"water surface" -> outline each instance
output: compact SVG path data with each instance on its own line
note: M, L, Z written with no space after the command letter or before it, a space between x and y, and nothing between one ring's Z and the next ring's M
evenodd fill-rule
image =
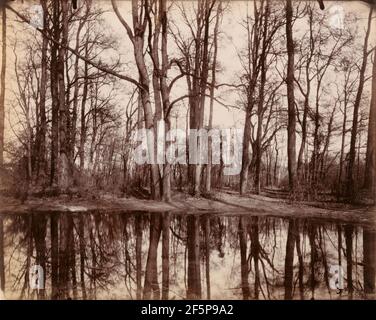
M190 299L359 299L373 296L366 294L374 289L376 235L374 226L308 219L288 219L256 216L184 215L147 213L105 214L66 213L56 214L35 213L31 214L2 216L4 232L5 294L7 299ZM33 274L41 270L37 265L44 269L45 289L34 289L37 277Z

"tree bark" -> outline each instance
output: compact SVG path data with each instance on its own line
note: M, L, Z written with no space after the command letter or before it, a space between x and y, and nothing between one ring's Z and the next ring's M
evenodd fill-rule
M4 157L4 133L5 127L4 129L5 111L5 90L6 64L7 56L6 52L7 40L6 12L5 6L1 6L2 20L2 60L1 64L0 83L1 88L0 89L0 180L1 178L1 170L3 169Z
M376 61L374 61L373 66L372 78L371 101L369 114L368 133L367 148L366 159L365 176L364 187L369 191L372 196L375 204L376 202ZM374 60L376 56L376 50L374 50Z
M267 42L268 31L269 9L269 0L267 0L265 9L263 11L264 18L263 18L262 43L262 49L260 57L260 62L261 66L260 71L261 74L260 79L258 99L257 110L257 128L255 146L256 153L255 158L255 184L256 194L259 194L261 190L261 175L262 149L263 120L264 112L265 87L266 81L266 74L267 70L266 66L267 52L268 43Z
M251 109L250 111L248 107L245 115L245 121L243 139L242 162L242 166L240 176L240 194L243 195L247 192L248 184L248 177L250 162L250 156L249 152L250 148L251 130Z
M296 114L295 109L294 86L294 49L293 30L292 21L293 17L292 0L286 0L286 27L287 49L288 56L286 81L287 87L288 118L288 140L287 145L288 163L289 185L291 193L295 191L296 169Z
M58 57L57 59L58 46L55 42L60 41L59 18L59 2L53 2L52 27L52 32L54 41L51 45L50 70L50 81L52 106L51 135L51 153L50 160L51 158L50 175L50 185L57 188L58 182L58 175L57 171L59 155L59 90L57 73Z
M58 62L57 69L59 112L59 150L58 173L58 182L59 192L66 192L70 185L70 172L69 157L68 153L69 149L69 142L67 129L67 125L69 114L68 105L67 107L66 101L64 73L65 73L66 50L65 48L68 42L68 0L63 0L61 3L62 28L61 35L61 45L58 50Z
M40 121L40 126L38 134L39 143L39 147L37 159L38 159L37 170L37 181L41 180L44 182L48 174L47 170L46 155L46 140L47 128L46 105L47 76L47 61L48 39L44 36L42 40L41 65L40 89L39 111ZM48 11L47 4L46 0L42 0L41 3L43 11L43 28L46 32L48 29Z
M220 0L218 6L215 27L214 26L213 44L214 48L212 65L211 70L211 76L210 91L209 95L210 99L209 119L208 126L208 130L211 130L213 126L213 116L214 98L214 94L216 82L217 54L218 56L218 38L220 19L222 12L222 0ZM208 195L211 191L212 167L212 137L208 137L208 163L206 167L205 191Z
M162 44L161 48L162 56L162 67L160 80L160 84L164 116L165 126L165 135L169 131L171 126L170 115L170 90L167 84L167 73L169 64L168 53L168 22L166 1L160 0L160 15L162 30ZM171 165L166 161L163 167L163 200L167 202L171 202ZM168 147L166 143L166 149Z

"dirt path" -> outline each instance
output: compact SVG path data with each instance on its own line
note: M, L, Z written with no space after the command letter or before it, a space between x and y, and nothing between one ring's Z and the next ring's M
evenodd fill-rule
M289 217L306 218L315 218L329 220L339 220L344 222L359 223L376 223L376 209L371 207L353 207L344 205L336 208L321 208L297 202L293 203L284 200L255 195L245 196L240 196L235 193L229 192L217 192L215 198L212 199L191 197L185 194L176 194L171 203L166 203L149 200L142 200L134 198L118 198L108 195L104 195L97 199L85 199L64 197L39 199L35 198L27 200L23 205L18 200L7 198L0 198L0 214L21 214L33 212L39 212L43 213L52 212L104 212L108 213L125 212L162 212L198 214L209 213L225 215L233 215L244 214L262 216Z

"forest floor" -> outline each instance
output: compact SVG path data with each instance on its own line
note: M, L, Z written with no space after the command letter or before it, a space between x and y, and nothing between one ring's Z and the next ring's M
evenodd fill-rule
M29 197L25 202L10 197L0 196L0 214L49 213L59 212L96 213L149 212L168 212L172 213L238 215L244 214L258 216L264 216L302 218L309 218L356 223L376 224L376 208L371 206L354 206L342 203L314 202L307 203L267 197L263 195L253 195L241 196L234 191L217 191L214 197L208 198L190 196L184 193L174 193L171 203L139 199L132 197L119 197L109 194L105 194L88 197L74 197L64 196L43 198Z

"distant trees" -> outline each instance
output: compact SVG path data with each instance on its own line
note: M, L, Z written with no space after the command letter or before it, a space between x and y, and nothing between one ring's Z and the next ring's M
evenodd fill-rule
M247 192L248 178L248 174L250 169L254 176L255 193L260 193L261 189L261 170L262 160L264 152L283 125L279 124L277 118L281 116L280 99L281 94L280 89L282 83L273 73L273 67L276 67L278 63L278 50L276 36L280 32L284 22L281 18L281 8L277 6L272 6L270 0L261 1L259 5L254 1L253 13L253 17L247 17L244 23L244 27L248 35L246 48L240 56L241 61L244 72L241 76L242 90L242 101L245 111L245 117L243 143L243 154L242 169L240 175L240 193L243 194ZM252 156L250 156L250 145L252 148Z
M316 11L310 2L305 9L308 29L302 37L297 56L297 74L294 79L299 90L297 95L298 103L303 106L297 108L297 120L301 128L301 140L297 162L298 180L301 187L305 187L308 195L316 192L320 180L326 173L330 147L330 142L333 137L333 133L337 127L335 116L343 103L345 108L343 125L346 127L347 112L351 94L352 79L350 79L350 69L346 69L348 60L344 58L341 61L341 54L349 50L353 40L353 34L346 28L337 30L326 24L327 18L326 12ZM344 70L346 91L340 91L339 83L331 83L330 74L334 70ZM325 85L336 88L337 94L336 99L325 89ZM314 140L312 152L309 151L310 139ZM346 129L343 129L342 140L346 135ZM343 164L343 151L339 160ZM356 74L351 72L351 76Z
M172 35L178 48L181 58L174 61L179 67L181 74L179 77L186 77L187 95L182 96L180 99L188 98L189 110L189 129L198 130L212 127L213 108L214 98L214 92L216 85L216 72L218 62L217 58L218 52L218 39L220 23L223 12L222 0L206 0L196 3L192 13L185 4L179 4L177 8L180 14L180 18L184 22L184 26L188 31L188 35L181 31L178 25L174 23L172 28ZM188 164L188 177L190 193L198 196L202 191L209 193L211 189L211 165L206 166L206 179L202 179L203 167L202 159L196 155L194 159L195 164ZM210 97L209 122L207 126L204 122L204 117L207 97ZM198 150L202 142L202 137L191 137L197 142Z
M373 7L369 11L367 27L364 39L362 60L359 75L359 82L357 92L354 103L354 107L352 123L349 155L349 159L347 175L347 190L346 190L348 198L354 199L355 182L354 179L355 169L356 145L358 132L359 120L359 110L361 102L363 90L365 82L365 75L367 64L369 52L368 48L369 38L371 27L372 16L373 12Z
M103 12L94 7L89 0L82 2L79 10L74 12L69 8L70 1L52 2L43 0L41 4L44 14L42 36L33 35L33 42L28 44L21 41L17 43L14 51L16 56L15 74L18 85L18 93L14 91L13 111L19 113L20 109L28 129L17 137L26 148L27 168L22 167L28 174L31 186L51 186L53 190L64 193L90 179L85 178L85 167L96 168L98 164L92 165L106 149L101 144L116 126L116 112L113 108L114 90L109 88L113 83L112 75L93 69L86 59L112 49L114 41L96 27L100 19L94 24L93 19L101 17ZM110 72L120 65L116 62L107 64ZM20 56L21 51L28 57L26 64ZM79 159L79 171L75 165L76 159ZM12 128L22 123L11 123ZM86 146L90 142L90 149Z
M112 5L117 16L126 30L128 36L132 43L136 65L138 70L140 87L140 95L142 103L145 125L145 129L151 129L156 133L156 124L159 119L158 118L160 105L155 106L157 107L154 117L151 103L150 78L147 68L144 54L146 37L146 33L150 17L152 7L148 1L144 1L140 3L136 0L132 0L132 18L133 28L130 27L120 14L115 1L113 0ZM151 164L150 167L151 189L152 199L161 199L161 179L159 170L157 164ZM149 136L148 139L148 148L154 153L154 143ZM152 154L154 158L156 154Z

